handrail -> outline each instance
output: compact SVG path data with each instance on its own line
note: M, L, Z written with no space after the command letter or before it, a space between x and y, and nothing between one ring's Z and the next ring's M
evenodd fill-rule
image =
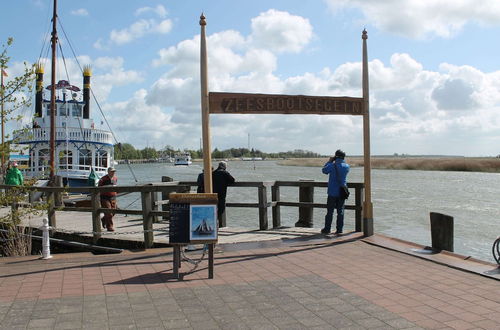
M169 210L158 211L159 206L164 205L170 192L190 192L192 187L197 186L196 181L172 181L166 182L138 185L91 187L44 187L28 186L22 187L25 191L36 192L43 192L48 195L49 207L49 226L56 227L55 210L69 211L92 212L92 217L94 244L101 238L101 230L100 213L110 210L101 207L99 200L99 194L103 192L131 193L135 192L141 194L142 210L120 209L112 211L118 214L134 214L143 216L144 237L145 247L152 247L153 241L152 224L159 215L168 219ZM258 181L236 182L230 187L245 188L257 188L258 202L234 202L226 203L226 207L249 207L258 209L259 229L264 230L269 229L268 208L272 207L272 228L281 228L280 207L299 207L299 220L295 226L312 227L312 209L317 208L327 208L327 203L314 203L314 187L326 188L328 184L327 182L312 181ZM362 231L363 193L364 183L348 183L348 187L354 189L354 198L347 200L355 203L345 205L346 209L355 211L355 231ZM54 201L59 201L61 193L81 193L90 195L91 201L91 207L54 206ZM299 202L281 201L280 187L299 187ZM226 217L225 212L219 220L222 227L226 225ZM6 185L0 185L0 189L10 190L17 187ZM271 188L271 201L268 201L268 188ZM157 193L161 193L163 198L157 199Z

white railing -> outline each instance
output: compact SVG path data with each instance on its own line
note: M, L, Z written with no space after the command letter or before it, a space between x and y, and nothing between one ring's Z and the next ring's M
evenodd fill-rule
M56 127L56 140L62 141L69 140L73 140L109 144L113 144L112 134L108 131L96 129L83 129L71 127L66 128L62 127ZM37 141L49 140L50 136L50 128L34 128L16 134L15 139L20 143L29 143Z

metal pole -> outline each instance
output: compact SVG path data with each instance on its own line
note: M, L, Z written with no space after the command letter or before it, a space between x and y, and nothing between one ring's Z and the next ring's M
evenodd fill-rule
M52 181L54 177L55 171L55 138L56 134L55 129L55 116L56 106L55 102L56 94L56 88L55 84L56 76L56 54L57 32L56 28L57 10L57 0L54 0L53 16L52 21L52 29L51 48L52 52L51 65L52 65L51 72L51 87L50 120L50 145L49 149L50 155L50 180Z
M0 82L1 90L1 110L0 108L1 116L1 136L2 134L1 141L2 145L1 156L1 165L2 175L4 172L5 154L4 145L5 147L5 142L4 138L5 134L4 130L5 126L4 119L4 99L3 99L5 94L4 87L4 69L3 62L0 69L1 84Z
M368 37L366 29L362 31L363 48L362 79L362 83L364 106L363 122L364 152L364 168L365 198L363 208L363 224L364 236L369 236L373 235L373 206L371 198L371 167L370 144L370 130L369 107L369 83L368 66L367 45L366 41Z
M207 54L205 30L206 22L205 17L202 12L199 23L201 27L200 56L200 69L201 91L202 125L203 147L204 169L204 189L205 193L212 193L212 184L211 161L211 150L210 135L209 114L208 76L207 61Z

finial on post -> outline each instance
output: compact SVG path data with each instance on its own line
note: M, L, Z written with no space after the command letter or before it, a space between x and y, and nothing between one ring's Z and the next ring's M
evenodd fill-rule
M199 23L201 26L205 26L206 25L206 21L203 11L202 14L201 14Z
M366 28L365 27L362 33L362 39L364 40L368 39Z

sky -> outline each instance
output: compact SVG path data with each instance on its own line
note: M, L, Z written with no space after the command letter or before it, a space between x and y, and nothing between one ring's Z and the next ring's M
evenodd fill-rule
M105 118L94 103L90 107L97 124L107 121L119 142L132 144L137 148L152 147L160 149L168 145L178 148L199 149L201 136L200 75L200 16L203 11L207 21L209 91L301 95L361 97L362 30L367 29L370 91L371 154L376 155L408 154L424 155L496 156L500 154L500 44L496 39L500 34L500 0L384 0L264 0L242 1L227 0L149 1L97 0L77 1L58 0L58 15L61 25L57 27L66 66L60 56L57 63L58 79L65 79L78 86L83 85L78 63L91 65L93 72L91 84ZM273 115L212 114L210 118L211 146L220 149L247 147L273 152L303 149L329 156L341 147L348 155L361 155L363 151L363 124L361 116ZM22 72L23 62L34 63L41 60L49 66L47 47L53 0L24 0L3 2L0 39L3 44L11 36L15 43L8 49L11 60L7 79ZM29 123L33 109L24 109L25 123Z

